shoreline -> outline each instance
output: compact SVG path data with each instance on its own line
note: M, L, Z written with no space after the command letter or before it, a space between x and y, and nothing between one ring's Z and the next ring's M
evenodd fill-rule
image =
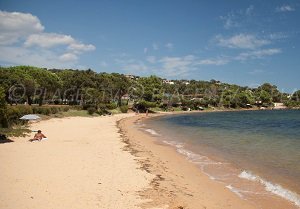
M157 137L153 137L139 129L135 124L149 118L170 115L171 114L156 114L148 117L140 116L136 116L136 119L127 118L121 121L119 125L125 136L129 142L129 146L134 150L135 155L140 156L148 160L139 162L143 165L147 165L147 168L150 173L158 175L162 178L159 185L161 185L163 181L163 188L153 187L153 191L158 192L160 188L165 191L176 191L176 186L171 186L164 182L172 180L177 187L188 188L188 190L193 191L188 195L180 193L175 195L177 200L182 198L182 205L186 204L187 208L197 208L196 203L200 204L203 203L203 208L208 207L215 207L213 201L222 202L222 198L227 198L228 194L216 196L213 200L207 199L202 201L197 201L198 198L194 197L196 193L205 193L207 192L193 187L192 185L184 186L183 183L176 183L182 181L172 175L171 175L162 168L152 170L148 167L160 167L155 164L161 164L168 169L178 172L180 170L174 166L174 162L170 163L176 158L186 170L184 173L185 179L193 179L196 181L203 182L203 179L217 183L217 186L213 186L213 193L217 193L221 191L227 190L237 198L243 202L242 204L248 207L258 208L258 206L239 197L238 193L234 193L234 188L211 179L193 163L188 161L185 156L179 154L175 147L164 143L158 140ZM276 202L276 208L298 208L294 204L274 195L271 201L267 199L261 200L260 207L267 208L273 208L272 203ZM150 160L153 154L145 154L151 149L150 153L155 151L154 157L159 159L154 160ZM172 203L172 199L169 198L170 194L165 198ZM203 175L200 178L198 175L199 172ZM142 141L137 138L137 137L145 139ZM222 208L226 208L226 206L222 204ZM183 114L181 113L170 113L173 114ZM128 123L125 125L122 126L122 123ZM197 179L192 175L198 176ZM191 167L195 167L196 169L191 169ZM234 202L237 200L229 200ZM240 206L236 208L242 208ZM203 111L204 113L208 111ZM144 154L139 154L140 152ZM143 147L143 149L139 148ZM235 208L237 207L230 207Z
M184 156L180 155L171 147L159 142L154 138L142 132L135 127L135 122L145 119L144 115L121 120L118 125L131 153L138 157L141 168L155 176L156 176L151 183L151 188L140 193L141 198L151 199L152 201L142 205L143 208L151 207L180 208L191 208L195 209L208 208L220 208L225 209L229 208L250 209L257 208L253 204L242 199L219 183L212 180L198 169L196 165L188 161Z
M83 208L92 209L97 207L111 209L119 208L130 209L146 208L159 209L209 209L228 209L232 208L247 209L259 208L252 203L242 199L219 182L212 180L193 163L188 161L185 156L178 153L174 147L167 145L156 138L140 130L138 124L150 118L174 114L187 114L196 112L172 112L151 114L147 117L143 114L136 115L131 113L99 117L76 117L54 118L37 122L30 125L31 130L41 129L49 139L38 142L28 142L29 136L15 138L13 143L0 144L0 156L2 160L0 167L0 190L3 195L0 198L0 207L9 209L18 208L56 208L60 209L70 208L79 209ZM196 111L201 114L209 111ZM274 208L270 202L268 208Z

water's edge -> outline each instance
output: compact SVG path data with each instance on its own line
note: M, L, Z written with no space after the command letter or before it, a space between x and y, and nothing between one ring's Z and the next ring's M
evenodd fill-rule
M213 160L207 156L196 153L190 150L186 147L184 143L180 143L176 141L169 140L165 140L163 135L156 130L148 124L139 124L139 128L143 131L157 138L167 145L171 146L176 149L178 153L186 157L187 160L197 165L203 173L207 175L211 179L223 183L225 187L234 193L241 198L251 200L249 201L253 202L253 195L259 195L266 196L270 194L284 199L292 203L300 209L300 196L296 193L276 183L274 183L257 175L252 171L246 168L239 169L235 169L234 173L230 173L219 175L214 175L214 172L211 172L210 169L216 170L218 168L224 168L226 162L221 162ZM252 190L244 189L238 186L236 186L238 181L235 180L231 182L227 181L234 175L241 180L242 184L245 180L247 185L253 183L258 190Z

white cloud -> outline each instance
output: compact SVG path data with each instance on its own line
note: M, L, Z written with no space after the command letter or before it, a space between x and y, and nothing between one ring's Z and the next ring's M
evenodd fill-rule
M71 43L68 47L68 49L74 51L76 53L83 52L92 51L96 49L97 48L93 45L89 44L84 44L77 42L73 42L75 43Z
M174 46L174 44L172 43L169 43L165 44L165 47L170 50L172 50Z
M70 53L66 53L62 55L58 58L62 61L65 62L71 61L75 61L79 59L78 58L77 55Z
M235 16L233 14L229 14L225 16L220 16L220 18L223 22L224 20L224 27L225 29L229 29L234 27L238 27L239 25L235 19Z
M221 16L220 15L220 20L223 21L223 26L225 29L229 29L243 26L246 21L249 20L250 17L253 16L254 11L254 7L255 6L251 5L249 7L243 10L233 11L225 15Z
M273 48L275 49L265 49L253 51L241 53L236 57L235 58L236 60L245 61L243 60L254 59L260 59L264 57L273 55L281 53L281 50L279 49Z
M33 65L41 67L52 68L70 68L75 67L75 63L73 61L61 60L60 57L53 52L48 50L31 50L27 48L18 47L10 46L0 46L0 62L2 63L6 63L10 65Z
M204 59L199 61L198 64L201 65L224 65L228 63L229 61L229 59L223 58L219 58L215 59Z
M281 53L281 50L276 48L272 49L250 50L247 52L241 53L236 56L224 56L213 58L204 58L198 57L194 55L178 56L167 56L159 58L152 56L147 56L145 59L146 62L134 59L123 58L121 59L115 59L116 64L127 73L134 73L138 72L145 75L153 74L164 77L181 77L190 75L193 71L204 69L204 66L222 66L234 61L244 62L244 61L256 59L263 59L263 58ZM259 73L257 70L255 73Z
M0 32L1 30L0 39L0 43L1 45L5 45L12 44L18 42L19 39L24 38L33 33L38 33L43 31L44 27L41 23L39 19L31 14L26 13L12 12L0 11Z
M91 51L95 50L95 46L94 46L90 44L83 44L75 40L72 36L68 35L53 33L41 33L39 34L33 34L28 37L24 44L24 46L28 47L37 46L44 48L50 48L63 45L66 45L68 50L72 51L73 53L77 53L77 54L82 52Z
M144 48L144 54L146 54L148 52L148 48Z
M240 34L227 38L222 38L224 37L220 35L216 36L217 45L229 48L251 49L255 49L268 44L271 42L269 40L261 39L256 38L254 35L246 34Z
M269 34L269 38L270 40L274 40L285 39L289 37L290 36L286 33L280 32L275 32L277 33L273 33Z
M193 55L186 55L188 56L178 57L164 57L158 61L162 64L161 68L163 72L164 75L176 76L180 76L185 75L192 71L200 67L198 66L205 65L218 65L216 66L228 64L229 60L229 59L224 58L220 58L200 59Z
M171 77L186 76L191 72L195 70L199 69L200 66L209 65L213 65L218 66L227 64L230 60L227 58L222 58L224 57L219 58L201 59L193 55L188 55L184 56L179 56L173 57L167 56L159 58L152 56L147 56L145 60L148 62L131 59L115 59L115 62L119 65L121 69L123 69L128 73L136 73L136 72L149 74L152 73L159 76L167 77Z
M159 61L162 65L163 74L165 74L171 76L176 76L183 75L187 74L190 70L194 70L195 68L195 63L196 57L192 55L186 55L188 56L180 57L165 57L159 60Z
M61 45L68 45L73 43L76 41L69 35L60 34L52 33L41 33L39 34L33 34L28 37L24 44L26 47L37 46L44 48L49 48Z
M279 7L276 8L277 13L278 12L288 12L295 11L295 8L291 7L293 6L288 5L284 5L280 7Z
M143 73L148 72L149 74L149 69L150 71L149 67L142 62L139 62L135 63L131 63L124 66L123 67L124 70L128 73L132 74L136 74L138 72L140 73L145 72Z
M70 35L54 33L48 33L44 32L44 28L45 28L37 17L27 13L12 12L0 11L0 45L3 45L0 55L1 62L5 63L9 63L13 65L20 64L33 65L47 67L58 67L56 66L66 67L74 65L79 58L78 55L84 52L95 50L95 46L81 43Z

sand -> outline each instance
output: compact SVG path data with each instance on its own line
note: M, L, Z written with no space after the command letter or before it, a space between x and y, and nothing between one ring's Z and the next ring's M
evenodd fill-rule
M116 123L119 119L130 116L130 114L126 115L119 115L111 117L102 117L88 118L78 117L58 119L52 119L33 124L31 128L33 130L41 129L48 139L40 142L28 142L29 137L13 139L16 142L10 143L0 144L0 156L1 160L0 169L0 209L24 209L22 208L39 209L64 209L69 208L76 209L109 208L114 209L137 208L140 203L145 201L139 197L138 192L148 187L149 183L152 179L152 175L140 169L135 157L128 152L123 150L125 145L120 137Z
M251 209L256 207L250 203L240 198L222 185L210 179L193 164L189 162L170 147L157 142L150 136L137 129L135 125L136 120L141 120L144 116L134 116L134 114L120 114L122 115L89 118L79 117L52 119L33 124L30 129L34 130L41 129L48 139L40 142L27 142L31 137L16 138L13 143L0 144L0 156L1 160L0 169L0 208L6 209L15 208L22 209L28 208L33 209L37 208L50 209L81 208L90 209L94 208L115 209L155 208L186 209Z

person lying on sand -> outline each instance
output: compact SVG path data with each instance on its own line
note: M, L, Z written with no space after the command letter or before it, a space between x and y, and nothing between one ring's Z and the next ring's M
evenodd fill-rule
M46 137L42 132L41 130L37 130L39 131L35 134L34 138L29 140L30 142L31 140L31 142L36 140L40 141L44 138L46 138Z

